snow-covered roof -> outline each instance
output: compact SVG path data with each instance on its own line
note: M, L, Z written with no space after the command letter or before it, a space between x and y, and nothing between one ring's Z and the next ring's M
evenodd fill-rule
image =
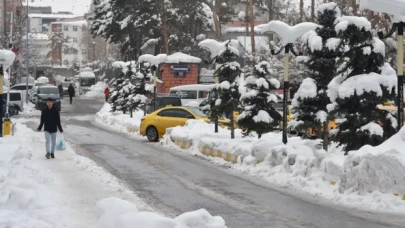
M80 75L81 78L95 78L95 74L93 72L83 71L85 72L81 72Z
M208 39L201 41L198 45L202 48L203 48L207 50L211 53L211 58L213 58L220 55L226 51L226 47L228 44L228 49L233 53L239 56L239 49L240 45L239 41L234 39L225 41L223 42L219 42L213 39Z
M162 62L167 63L200 63L202 60L199 58L189 55L179 52L178 52L168 56L167 55L167 59L164 61Z
M32 18L44 18L61 19L66 19L70 18L79 17L83 15L76 15L60 14L29 14L29 17Z
M139 62L148 62L152 65L157 66L161 63L166 61L168 56L165 54L160 54L156 56L155 56L148 54L144 54L146 55L141 55L138 59Z
M85 20L81 20L79 21L60 21L50 23L52 24L59 24L64 25L79 26L83 26L87 25L87 21Z
M29 36L31 39L36 40L49 40L49 38L48 34L44 33L30 33Z

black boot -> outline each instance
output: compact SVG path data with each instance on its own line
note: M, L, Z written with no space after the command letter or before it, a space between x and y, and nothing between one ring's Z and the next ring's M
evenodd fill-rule
M50 159L51 154L50 153L46 153L45 157L48 159Z
M51 158L54 159L55 159L54 153L51 153Z

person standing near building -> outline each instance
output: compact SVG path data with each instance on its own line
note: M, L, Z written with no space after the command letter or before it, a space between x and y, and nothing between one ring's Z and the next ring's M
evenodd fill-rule
M46 108L42 111L41 116L40 124L37 130L40 131L42 130L42 127L44 127L46 143L45 147L46 149L46 153L45 157L48 159L52 158L53 159L55 158L54 154L56 145L56 136L58 128L61 134L63 131L60 120L60 115L58 111L54 108L53 101L50 97L47 100L47 108Z
M70 84L68 90L68 92L70 100L70 104L72 104L72 100L74 95L75 95L75 90L73 86L71 85L73 84Z
M63 91L63 86L64 85L60 84L59 83L58 88L60 94L60 98L63 99L63 95L64 89Z
M106 87L105 91L104 89L105 99L107 103L108 101L110 92L108 87Z

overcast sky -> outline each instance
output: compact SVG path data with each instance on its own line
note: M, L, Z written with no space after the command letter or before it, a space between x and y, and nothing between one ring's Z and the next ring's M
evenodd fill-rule
M29 0L29 5L36 6L52 6L52 8L53 12L64 11L69 11L73 13L73 14L77 14L82 15L88 11L90 4L92 0Z

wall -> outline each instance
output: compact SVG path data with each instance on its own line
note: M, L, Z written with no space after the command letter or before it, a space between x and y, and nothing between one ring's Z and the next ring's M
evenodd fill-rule
M30 32L39 33L41 33L43 29L42 28L42 18L30 18Z
M189 64L186 63L182 64L161 64L160 67L160 71L163 70L163 74L162 72L160 79L164 82L162 83L157 83L157 93L160 94L168 94L171 87L179 86L181 85L198 84L198 72L199 68L198 64ZM175 77L175 73L171 72L170 67L172 65L186 65L190 67L190 72L186 73L185 77Z

